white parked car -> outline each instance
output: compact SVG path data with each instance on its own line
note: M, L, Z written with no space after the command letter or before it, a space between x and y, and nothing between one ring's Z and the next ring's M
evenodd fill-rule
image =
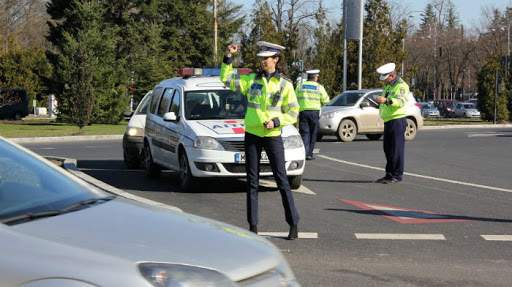
M454 109L454 113L456 117L475 118L480 118L481 114L480 113L477 109L475 104L473 103L456 103Z
M353 141L358 134L364 134L371 140L378 140L382 136L384 128L384 123L379 115L378 105L375 100L376 97L382 95L382 89L373 89L369 90L355 90L347 91L333 98L326 106L322 107L320 120L319 139L324 135L336 135L340 141L345 142ZM405 135L405 140L411 140L415 138L418 129L423 126L423 119L420 109L411 93L408 97L407 117L406 115L407 125Z
M181 189L186 190L193 189L198 182L198 178L227 177L245 177L244 128L244 118L246 103L245 97L226 88L219 78L214 71L212 76L186 76L165 80L160 83L154 88L151 102L147 113L144 143L144 157L145 167L148 175L157 176L162 168L178 171ZM281 130L285 149L286 168L291 187L295 189L300 187L305 164L305 152L302 140L295 126L286 126ZM271 168L266 154L262 151L260 170L260 176L272 176Z
M127 125L123 138L123 157L124 161L128 168L135 168L139 167L142 157L143 143L147 109L150 101L152 92L148 92L142 99L133 113Z

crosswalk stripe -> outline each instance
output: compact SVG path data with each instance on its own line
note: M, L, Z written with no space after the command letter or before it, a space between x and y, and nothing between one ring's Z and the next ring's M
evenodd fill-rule
M382 240L447 240L443 234L399 234L379 233L355 233L355 237L358 239Z
M512 241L512 235L481 235L481 237L488 241Z
M286 238L288 236L288 232L258 232L258 235L266 237L282 238ZM298 235L299 239L318 239L318 233L314 232L299 232Z

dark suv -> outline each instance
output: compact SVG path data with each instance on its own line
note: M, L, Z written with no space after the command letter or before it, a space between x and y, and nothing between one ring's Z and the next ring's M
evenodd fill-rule
M8 119L19 120L24 117L28 115L29 111L28 102L28 97L26 91L22 89L0 89L0 119Z

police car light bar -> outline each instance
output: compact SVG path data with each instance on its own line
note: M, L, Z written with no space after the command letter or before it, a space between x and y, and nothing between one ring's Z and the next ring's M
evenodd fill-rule
M180 68L178 71L178 75L182 77L202 76L204 77L219 76L220 74L220 68ZM249 74L253 71L249 68L237 68L239 69L235 69L238 73L242 75L245 74Z

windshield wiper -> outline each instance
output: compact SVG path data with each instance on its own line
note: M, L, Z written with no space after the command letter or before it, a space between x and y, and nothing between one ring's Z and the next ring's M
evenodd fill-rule
M115 198L115 196L106 196L108 197L94 198L88 199L80 201L69 206L68 206L60 211L64 212L69 212L74 211L102 202L111 200Z
M19 215L4 219L1 222L8 225L17 223L21 222L30 221L37 219L48 217L51 217L62 214L64 212L57 210L48 210L50 211L45 211L33 213L28 213Z
M58 210L50 210L38 212L30 212L8 218L1 220L3 224L11 225L17 223L30 221L43 218L56 216L74 211L102 202L111 200L115 198L115 196L107 196L109 197L95 198L80 201L62 209Z

